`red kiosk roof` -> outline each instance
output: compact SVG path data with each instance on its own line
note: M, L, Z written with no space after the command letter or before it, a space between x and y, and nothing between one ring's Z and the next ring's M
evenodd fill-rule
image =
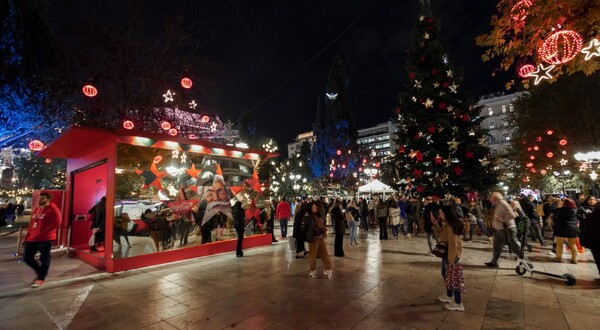
M278 154L254 149L247 149L206 141L190 139L182 137L132 130L118 129L115 131L111 131L93 128L77 127L71 127L52 142L43 150L38 153L38 156L49 158L76 158L101 144L119 142L129 144L168 149L176 149L189 150L200 153L211 154L230 157L253 159L262 156L266 159L278 156Z

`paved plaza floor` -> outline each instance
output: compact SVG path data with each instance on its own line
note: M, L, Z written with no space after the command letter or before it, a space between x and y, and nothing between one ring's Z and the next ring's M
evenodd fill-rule
M504 255L498 269L488 268L482 264L490 259L492 245L484 239L464 243L464 264L467 291L463 296L465 312L447 311L437 297L444 292L440 269L440 259L426 255L427 247L425 238L380 241L376 233L367 234L361 231L359 247L349 247L347 234L345 241L345 258L332 257L335 278L331 281L322 275L323 265L318 261L319 278L309 278L308 259L296 259L285 240L270 246L246 250L243 258L236 258L234 252L109 275L71 258L55 258L45 285L37 289L28 288L34 273L25 265L8 256L11 247L10 236L0 240L0 329L335 329L597 329L600 324L600 284L598 272L589 252L580 257L581 262L575 265L569 264L567 255L563 264L549 262L548 250L538 250L530 254L536 269L558 274L570 273L578 277L576 286L567 286L561 281L538 275L520 277L513 271L517 261ZM333 254L333 236L327 239L329 253Z

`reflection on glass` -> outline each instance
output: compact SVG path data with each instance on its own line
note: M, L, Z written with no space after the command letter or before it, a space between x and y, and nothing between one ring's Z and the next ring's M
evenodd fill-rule
M231 207L236 201L241 201L246 215L246 235L262 234L262 225L268 216L263 210L269 203L268 194L262 192L258 178L247 170L253 168L251 160L195 153L190 151L174 150L119 144L117 148L117 167L121 170L116 174L114 217L114 258L121 258L222 241L237 238L233 223Z

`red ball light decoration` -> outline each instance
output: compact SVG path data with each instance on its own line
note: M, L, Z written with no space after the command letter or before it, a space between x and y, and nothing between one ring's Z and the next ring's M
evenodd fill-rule
M28 146L30 150L35 152L40 151L44 149L45 145L42 141L38 140L32 140L28 145Z
M533 148L532 147L528 147L527 150L527 151L531 151Z
M553 135L554 133L554 131L552 130L547 130L546 134L549 135Z
M510 14L512 19L516 21L520 21L524 20L527 16L529 12L529 8L532 4L533 3L529 0L522 0L515 4L511 9Z
M523 78L525 78L529 77L530 74L535 71L536 67L531 64L525 64L519 68L518 74Z
M561 30L552 34L544 40L542 45L538 50L538 54L542 60L548 63L556 65L565 63L576 57L582 49L583 45L583 40L580 34L572 30Z
M178 130L174 128L172 128L168 130L168 134L172 136L176 136L178 134Z
M191 139L196 139L197 138L195 134L189 134L188 138Z
M549 158L552 158L554 156L553 152L549 152L545 155Z
M134 128L135 126L133 121L129 120L125 120L122 125L124 129L126 129L130 130Z
M538 136L536 139L537 142L541 142L542 140L542 138Z
M171 123L167 121L162 121L160 125L162 129L167 131L171 129L172 127Z
M48 158L46 158L45 161L45 163L50 164L52 161L52 159Z
M526 167L530 168L533 167L533 163L529 162L531 163L528 163L527 162Z
M334 174L332 173L331 172L329 176L332 178L334 177Z
M211 120L210 119L209 117L205 115L206 116L202 116L201 121L203 123L207 123Z
M183 88L190 89L192 87L193 83L193 82L190 78L186 77L185 77L181 80L181 85Z
M98 90L92 85L84 85L82 89L83 94L88 97L94 97L98 94Z
M341 166L343 170L344 169L346 168L346 167L345 163L344 165Z
M539 149L539 147L538 146L534 146L533 149L533 150L538 151Z
M563 140L562 138L559 142L559 145L563 146L567 145L568 141L567 140L563 138Z
M535 156L531 155L529 158L532 160L536 159L535 158Z
M362 172L363 171L362 167L359 167L358 170L360 172Z
M342 151L341 153L341 150L338 149L336 152L336 153L338 156L341 155Z
M532 173L536 173L536 169L535 168L531 168L530 170Z

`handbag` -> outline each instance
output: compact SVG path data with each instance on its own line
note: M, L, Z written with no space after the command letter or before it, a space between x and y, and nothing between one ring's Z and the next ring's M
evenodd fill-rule
M445 242L439 242L434 248L432 251L433 254L438 257L445 259L447 259L448 255L448 244Z
M457 263L453 265L446 265L446 272L445 279L446 289L452 291L465 292L466 290L464 282L464 276L463 269L461 264Z
M297 245L296 238L292 236L293 237L288 237L288 242L290 249L294 252L296 251L297 247Z

